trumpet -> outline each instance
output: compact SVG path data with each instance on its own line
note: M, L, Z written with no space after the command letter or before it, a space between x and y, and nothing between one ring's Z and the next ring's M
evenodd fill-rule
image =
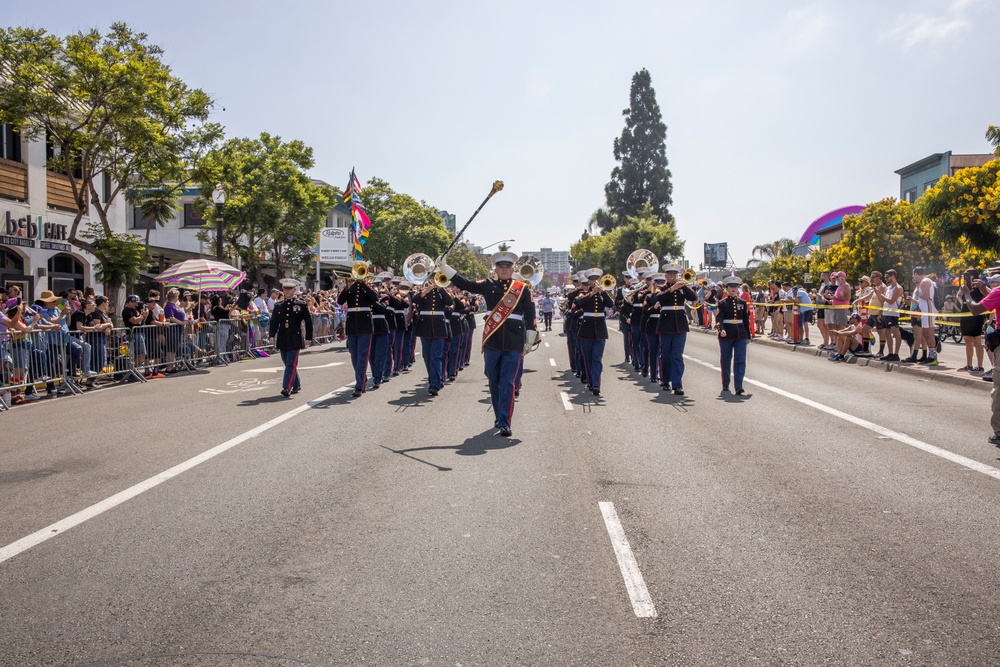
M352 266L351 275L355 280L368 281L372 279L369 263L364 261L356 261Z
M602 289L609 292L613 292L615 290L617 283L615 276L608 274L603 274L599 280L599 283Z
M681 278L685 283L689 283L696 278L697 274L693 269L688 268L683 271Z

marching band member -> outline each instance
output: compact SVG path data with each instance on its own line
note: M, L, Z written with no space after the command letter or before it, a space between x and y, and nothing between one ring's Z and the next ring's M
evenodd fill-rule
M658 305L656 300L661 290L665 288L666 278L661 274L656 274L652 277L653 291L648 294L644 301L643 312L643 334L646 340L648 377L652 383L660 383L660 377L661 364L659 356L659 336L657 329L660 314Z
M379 296L373 288L363 281L347 278L347 287L338 294L338 304L346 306L345 332L355 374L355 389L352 396L358 397L366 390L367 370L371 349L373 329L372 309L378 302Z
M572 276L573 289L569 291L566 295L564 318L564 331L567 337L567 345L570 364L570 371L579 378L582 370L577 367L576 340L576 325L575 318L571 315L573 301L582 294L580 277L577 273Z
M649 287L651 281L646 278L647 274L646 270L639 270L638 275L640 280L645 282L645 285L632 295L632 312L630 334L633 342L632 361L635 370L645 377L648 373L647 358L647 348L645 336L643 332L643 306L645 298L650 292ZM650 279L653 272L649 272Z
M665 288L654 300L659 309L658 325L661 387L672 389L673 395L684 395L682 380L684 369L683 354L689 327L684 308L685 301L694 301L697 297L694 291L684 281L678 281L680 267L674 263L664 268Z
M621 285L617 288L614 300L614 308L619 317L619 329L622 334L625 356L625 363L630 363L631 359L631 350L632 346L629 320L631 312L631 303L625 299L624 294L626 287L629 283L629 274L624 271Z
M394 276L391 281L393 288L390 295L390 306L395 312L395 328L392 343L390 350L392 359L391 375L397 377L400 373L403 365L402 360L402 351L407 328L406 321L406 309L408 305L408 301L399 289L403 279Z
M459 359L464 352L463 346L464 336L463 327L467 326L465 311L466 306L462 299L461 292L456 286L452 285L449 289L455 305L449 310L449 315L452 335L447 344L446 351L446 369L447 381L452 382L456 380L460 365Z
M740 278L730 275L722 281L726 288L726 296L719 301L716 327L719 332L719 340L721 359L722 392L729 392L731 368L735 383L735 394L740 395L745 393L743 385L746 365L746 352L751 330L750 313L752 306L740 298Z
M395 319L388 306L388 296L385 292L384 284L386 280L391 280L391 274L384 272L376 276L374 283L380 287L377 288L378 300L372 306L373 334L371 346L370 361L372 376L372 389L378 389L386 376L387 360L389 352L390 336L389 318Z
M454 302L451 296L442 288L437 286L433 277L429 277L419 293L412 300L415 311L414 334L421 339L422 351L428 375L428 391L431 396L436 396L443 387L444 381L446 341L448 337L448 326L446 309L451 307Z
M304 301L295 297L299 282L293 279L281 279L281 283L284 299L276 304L270 319L268 335L274 342L275 348L279 350L281 359L285 367L282 384L281 395L287 398L301 390L301 383L297 368L297 362L301 349L311 344L313 335L312 318ZM305 334L303 338L302 328L305 324Z
M477 281L468 280L446 264L446 257L439 262L440 270L460 289L483 295L491 311L485 322L482 345L492 404L500 436L509 437L512 433L511 426L514 403L515 377L525 354L529 351L537 335L535 331L535 311L528 283L513 279L513 265L518 256L507 251L495 253L492 257L497 278Z
M583 366L588 389L596 396L600 395L601 379L603 368L603 355L608 335L605 309L613 307L613 302L608 293L597 284L603 273L600 269L594 268L587 271L585 275L588 280L587 291L574 301L573 310L580 322L577 338L581 345Z
M407 281L403 280L400 283L400 298L403 302L402 313L404 329L400 350L400 364L399 368L400 372L407 372L412 362L413 352L413 331L412 284Z

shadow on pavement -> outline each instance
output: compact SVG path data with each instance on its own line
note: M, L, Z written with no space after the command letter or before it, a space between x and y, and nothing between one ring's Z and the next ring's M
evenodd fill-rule
M414 456L413 452L453 450L455 454L462 456L481 456L492 450L496 451L506 449L520 444L522 440L512 437L504 438L498 435L498 429L491 428L469 438L460 444L453 446L446 445L438 446L413 447L402 449L393 449L384 445L378 446L393 453L436 468L440 471L451 471L451 468L440 466Z

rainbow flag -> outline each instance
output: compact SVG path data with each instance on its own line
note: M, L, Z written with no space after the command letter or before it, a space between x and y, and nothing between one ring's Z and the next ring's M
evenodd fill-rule
M352 228L354 239L354 250L355 260L364 260L364 247L367 241L371 225L371 221L360 199L362 187L353 167L349 177L349 182L342 195L344 203L350 203L352 218Z

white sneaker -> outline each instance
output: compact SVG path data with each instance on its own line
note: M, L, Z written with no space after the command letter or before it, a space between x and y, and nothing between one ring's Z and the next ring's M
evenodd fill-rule
M25 394L23 399L27 402L32 402L40 400L41 397L36 393L29 394Z
M87 371L84 375L85 377L90 378L97 377L98 373L94 371Z

